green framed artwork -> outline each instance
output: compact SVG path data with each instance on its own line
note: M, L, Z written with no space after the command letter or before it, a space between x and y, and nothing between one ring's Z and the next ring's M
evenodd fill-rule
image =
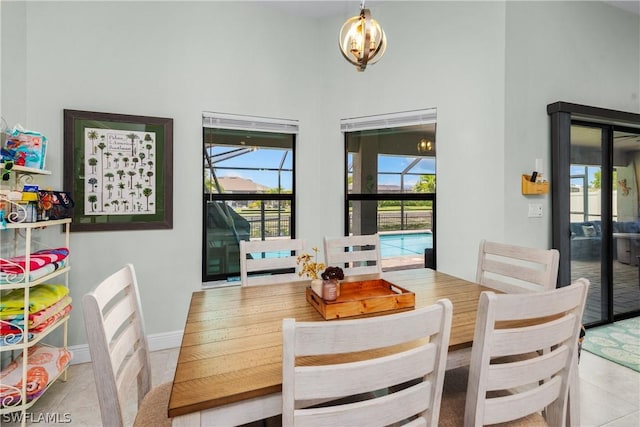
M72 196L75 202L71 231L103 231L126 230L171 229L173 225L172 165L173 161L173 119L73 110L64 109L64 187Z

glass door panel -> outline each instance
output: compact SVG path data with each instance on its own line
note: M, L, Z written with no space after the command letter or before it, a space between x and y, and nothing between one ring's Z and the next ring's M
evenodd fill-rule
M639 268L640 250L640 221L638 184L640 183L640 134L615 131L613 135L613 157L614 169L612 175L612 218L613 240L613 278L612 282L613 306L613 313L614 317L640 309L640 272Z
M602 276L602 230L601 211L602 199L601 194L602 132L600 128L573 125L571 129L570 174L570 207L569 211L570 219L571 277L572 281L582 277L586 278L591 282L584 317L584 323L599 322L607 317L602 308L603 299Z
M584 277L591 281L583 323L588 327L609 323L640 314L640 114L556 101L546 107L550 117L552 168L552 231L553 247L560 251L558 286L566 286L573 280Z
M614 127L596 125L590 126L573 124L571 128L570 203L570 217L571 281L584 276L591 281L584 317L585 324L602 323L640 309L640 199L638 189L640 182L640 134L616 131ZM612 162L608 168L610 174L603 180L603 170L607 153L611 153ZM605 254L603 242L610 242L611 249ZM602 212L607 212L609 218L603 218ZM606 137L613 132L613 138ZM610 197L603 197L610 191Z

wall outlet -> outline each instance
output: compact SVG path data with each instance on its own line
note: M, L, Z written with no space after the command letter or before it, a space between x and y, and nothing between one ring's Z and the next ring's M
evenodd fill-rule
M528 217L531 218L542 217L543 215L543 208L542 204L529 204L528 207Z

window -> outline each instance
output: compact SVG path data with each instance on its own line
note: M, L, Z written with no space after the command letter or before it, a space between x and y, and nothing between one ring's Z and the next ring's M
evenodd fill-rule
M422 110L411 112L343 120L342 129L345 133L345 178L345 226L346 234L380 234L383 270L428 266L435 269L435 215L436 165L435 110Z
M220 280L239 281L239 240L287 238L295 238L295 198L294 151L297 122L282 120L206 113L203 117L203 151L204 155L203 170L203 232L202 247L203 259L202 272L203 282Z

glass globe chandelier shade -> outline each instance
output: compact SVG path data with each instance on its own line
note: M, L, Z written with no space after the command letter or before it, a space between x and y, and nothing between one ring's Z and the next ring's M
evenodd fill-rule
M340 32L339 41L339 45L342 55L347 61L356 66L358 71L364 71L368 65L373 64L380 60L386 50L387 42L385 33L379 23L371 17L369 9L361 8L361 12L359 16L355 16L347 20L343 25Z
M417 149L419 153L427 153L431 151L433 149L432 142L424 138L419 141L417 145Z

